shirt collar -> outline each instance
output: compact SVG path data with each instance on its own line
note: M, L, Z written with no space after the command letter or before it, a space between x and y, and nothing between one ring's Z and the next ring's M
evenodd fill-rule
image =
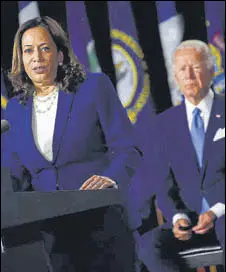
M198 105L195 105L193 104L185 98L185 103L187 112L192 113L195 107L199 108L201 110L201 114L210 114L213 102L214 94L212 90L213 89L209 89L209 90L205 97L200 101Z

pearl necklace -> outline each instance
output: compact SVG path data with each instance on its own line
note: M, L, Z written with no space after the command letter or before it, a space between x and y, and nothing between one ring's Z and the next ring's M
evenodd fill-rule
M37 96L35 92L34 94L33 101L34 102L34 106L36 113L41 114L43 114L49 111L52 107L55 102L56 99L58 94L58 88L55 89L55 90L45 97L45 99L43 99ZM42 104L41 108L39 105L41 105ZM44 109L40 109L44 107Z

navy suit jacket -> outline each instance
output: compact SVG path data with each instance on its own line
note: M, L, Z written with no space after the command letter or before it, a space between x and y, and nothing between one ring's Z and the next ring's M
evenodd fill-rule
M153 192L156 192L158 205L162 211L167 220L171 223L173 215L178 212L184 212L188 214L193 211L198 215L201 209L202 197L205 196L210 206L220 202L225 203L225 147L225 137L213 142L216 131L220 128L225 128L225 104L224 97L215 94L212 109L205 137L203 160L203 167L199 170L198 162L191 138L186 115L185 103L167 110L156 117L153 130L153 152L151 155Z
M79 189L82 184L86 179L95 174L98 175L106 176L117 182L121 188L125 188L128 184L136 169L141 158L140 151L136 148L133 136L133 128L112 84L105 74L96 74L88 74L87 78L75 93L66 93L60 90L58 102L53 141L53 161L50 162L45 159L38 150L35 144L32 131L32 114L33 100L31 96L25 106L19 103L18 98L14 98L9 101L6 111L6 118L10 124L10 131L3 136L3 165L9 167L14 178L21 181L29 174L33 190L44 191L55 191L57 183L60 190L70 190Z

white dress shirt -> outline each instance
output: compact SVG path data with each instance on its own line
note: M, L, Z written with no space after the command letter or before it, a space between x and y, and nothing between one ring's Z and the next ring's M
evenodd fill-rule
M54 129L56 117L57 107L59 93L58 89L52 93L46 96L40 97L34 97L34 100L32 116L32 126L33 134L36 146L39 151L43 156L46 160L51 161L53 160L53 152L52 147L53 141ZM119 188L116 182L107 177L102 177L107 179L113 183L113 188ZM47 111L45 110L50 107Z
M198 105L193 104L185 98L185 102L186 112L189 130L191 131L191 128L193 116L193 111L195 107L199 108L201 112L200 115L203 120L204 124L204 128L205 132L206 132L208 125L211 111L213 102L214 94L212 90L210 89L206 96L202 99ZM225 214L225 204L223 203L216 203L215 205L210 208L210 209L216 216L218 218ZM177 213L173 218L173 226L177 220L182 219L187 219L190 223L190 220L186 214L182 213Z
M44 157L47 161L52 161L53 157L53 152L52 148L53 138L54 129L56 116L59 91L55 91L56 93L54 94L50 93L49 95L41 97L42 96L36 97L34 97L33 109L32 120L32 127L35 143L39 151ZM45 110L49 107L51 108L48 111ZM38 111L43 111L41 113Z

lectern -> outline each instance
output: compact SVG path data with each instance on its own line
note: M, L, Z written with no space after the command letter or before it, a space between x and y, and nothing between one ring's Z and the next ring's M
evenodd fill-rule
M1 235L2 239L1 268L2 272L48 272L48 261L44 251L43 244L39 231L39 226L44 220L60 216L72 214L92 209L113 205L120 205L123 203L118 190L114 189L82 191L67 191L45 192L13 192L9 172L7 168L1 168Z

